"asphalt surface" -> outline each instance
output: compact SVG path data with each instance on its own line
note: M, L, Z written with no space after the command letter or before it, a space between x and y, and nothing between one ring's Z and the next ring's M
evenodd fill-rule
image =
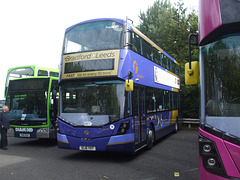
M79 180L199 180L198 169L198 134L197 130L190 130L186 129L180 131L176 134L171 134L158 141L151 150L140 150L137 154L133 155L121 153L93 152L83 152L72 150L59 149L55 140L46 140L24 139L9 137L9 150L4 150L0 149L0 179L9 180L26 180L30 179L37 180L70 180L74 179Z

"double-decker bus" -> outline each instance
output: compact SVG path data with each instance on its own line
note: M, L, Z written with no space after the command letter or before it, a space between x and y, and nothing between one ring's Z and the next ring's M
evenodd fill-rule
M193 62L186 64L186 80L187 84L195 84L200 82L200 115L199 140L199 171L201 180L213 180L240 179L240 90L240 16L239 12L240 6L240 1L234 0L199 0L199 30L198 41L193 42L193 38L198 36L190 36L190 44L198 43L199 47L199 62ZM200 81L199 80L199 72L200 74Z
M55 124L57 112L58 102L58 97L57 97L59 88L58 83L59 70L55 69L39 67L34 65L35 66L25 66L10 68L7 73L5 95L6 93L6 103L9 107L8 115L10 122L10 127L8 131L9 136L24 138L56 138L56 133Z
M156 140L173 131L177 131L180 117L180 79L178 62L174 59L138 30L127 20L106 18L102 19L95 19L82 22L66 29L60 68L59 90L60 98L60 103L57 130L58 145L60 148L73 149L85 151L112 151L135 152L144 147L151 149Z

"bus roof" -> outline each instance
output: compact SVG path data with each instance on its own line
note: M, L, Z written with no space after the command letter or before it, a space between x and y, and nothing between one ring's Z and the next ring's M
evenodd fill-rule
M239 9L240 7L240 1L236 1L224 0L226 1L220 0L199 0L199 24L198 22L199 30L199 45L204 45L209 43L226 34L237 33L240 31L240 25L239 27L240 17Z
M8 69L8 73L13 70L18 69L28 68L32 68L34 71L38 69L41 70L43 70L55 72L59 72L59 70L58 69L43 67L35 65L28 65L26 66L21 66L13 67Z
M146 36L143 33L133 26L133 24L128 23L126 20L114 18L96 18L98 19L93 19L84 21L71 26L70 27L66 29L65 33L66 33L75 27L82 24L94 22L99 21L114 21L123 25L126 26L127 23L129 29L130 29L140 36L146 41L149 43L159 51L165 55L175 63L178 64L180 64L172 57L156 44Z
M52 76L53 77L58 77L59 73L59 70L57 69L52 68L42 67L35 65L29 65L27 66L21 66L9 68L7 73L5 85L5 90L4 95L6 96L8 85L10 80L13 79L17 79L27 77L35 77L39 76L43 77L44 76L48 77Z
M117 22L123 25L127 24L126 23L126 21L121 19L113 18L96 18L98 19L93 19L84 21L71 26L67 28L65 32L67 32L77 26L81 24L89 23L99 21L108 21L109 20Z

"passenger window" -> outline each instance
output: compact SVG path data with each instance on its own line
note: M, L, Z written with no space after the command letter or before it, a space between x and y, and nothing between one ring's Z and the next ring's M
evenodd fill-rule
M143 56L150 60L152 60L152 55L151 57L152 53L152 49L150 44L145 41L143 41Z
M58 77L59 75L59 73L55 72L50 72L50 76L53 77Z
M132 50L137 53L140 54L142 54L141 51L142 53L141 48L141 40L139 36L133 32L132 35L132 40L131 38L132 46Z
M48 76L48 71L40 70L38 70L38 76Z

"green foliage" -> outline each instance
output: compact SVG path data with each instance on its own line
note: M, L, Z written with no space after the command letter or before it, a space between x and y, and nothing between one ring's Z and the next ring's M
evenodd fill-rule
M184 117L198 117L199 105L199 94L197 86L192 86L188 87L184 85L184 70L185 64L188 60L188 37L190 33L196 33L198 29L198 18L195 11L190 12L192 13L187 14L187 8L184 8L184 3L179 0L176 4L172 5L169 0L156 0L152 6L148 8L146 12L140 12L139 18L141 23L138 28L142 32L151 39L175 59L179 62L182 74L183 105L184 109L183 110ZM197 61L198 57L198 48L194 47L192 50L192 59Z
M183 117L192 118L198 118L199 116L199 103L200 105L199 98L200 100L199 87L197 86L187 86L184 84L182 84L182 92L183 100L182 104L183 108Z

